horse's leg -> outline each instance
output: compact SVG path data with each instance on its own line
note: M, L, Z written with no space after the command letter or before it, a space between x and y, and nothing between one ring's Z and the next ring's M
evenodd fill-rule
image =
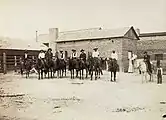
M66 65L65 67L65 78L66 76Z
M114 81L116 81L116 71L114 71Z
M144 77L144 73L141 74L142 78L142 85L143 83Z
M111 81L113 81L112 78L112 74L113 72L111 70Z
M84 79L84 69L82 69L82 79Z
M102 75L102 70L100 69L99 68L98 73L99 79L100 77L100 72Z
M95 69L95 80L97 80L97 69Z
M88 69L87 68L85 69L86 73L86 79L88 76Z
M90 70L91 80L93 79L93 70Z
M38 72L38 80L40 80L40 69Z
M72 78L72 70L70 70L71 76L71 80Z

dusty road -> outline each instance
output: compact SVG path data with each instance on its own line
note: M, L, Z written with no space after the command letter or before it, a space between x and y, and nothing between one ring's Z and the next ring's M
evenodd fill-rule
M109 73L105 72L99 81L81 80L78 79L72 80L70 78L56 79L58 78L51 79L37 80L36 75L32 75L30 79L23 78L19 75L12 73L5 75L0 74L0 95L14 95L18 94L23 96L5 97L0 97L0 120L162 120L162 115L166 113L166 81L164 76L163 84L159 85L155 82L141 84L141 76L134 74L118 73L118 82L109 82Z

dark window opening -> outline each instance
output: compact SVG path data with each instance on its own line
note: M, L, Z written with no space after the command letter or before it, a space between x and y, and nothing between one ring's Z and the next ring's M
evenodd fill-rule
M163 60L163 54L155 54L155 60Z

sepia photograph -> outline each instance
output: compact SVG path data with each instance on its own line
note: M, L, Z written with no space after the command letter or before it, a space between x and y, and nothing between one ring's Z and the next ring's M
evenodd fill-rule
M0 0L0 120L166 120L166 27L166 0Z

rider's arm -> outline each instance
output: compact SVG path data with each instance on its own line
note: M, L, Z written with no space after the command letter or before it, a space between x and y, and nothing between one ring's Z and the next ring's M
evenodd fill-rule
M40 57L40 53L39 52L38 58L40 59L41 55Z

